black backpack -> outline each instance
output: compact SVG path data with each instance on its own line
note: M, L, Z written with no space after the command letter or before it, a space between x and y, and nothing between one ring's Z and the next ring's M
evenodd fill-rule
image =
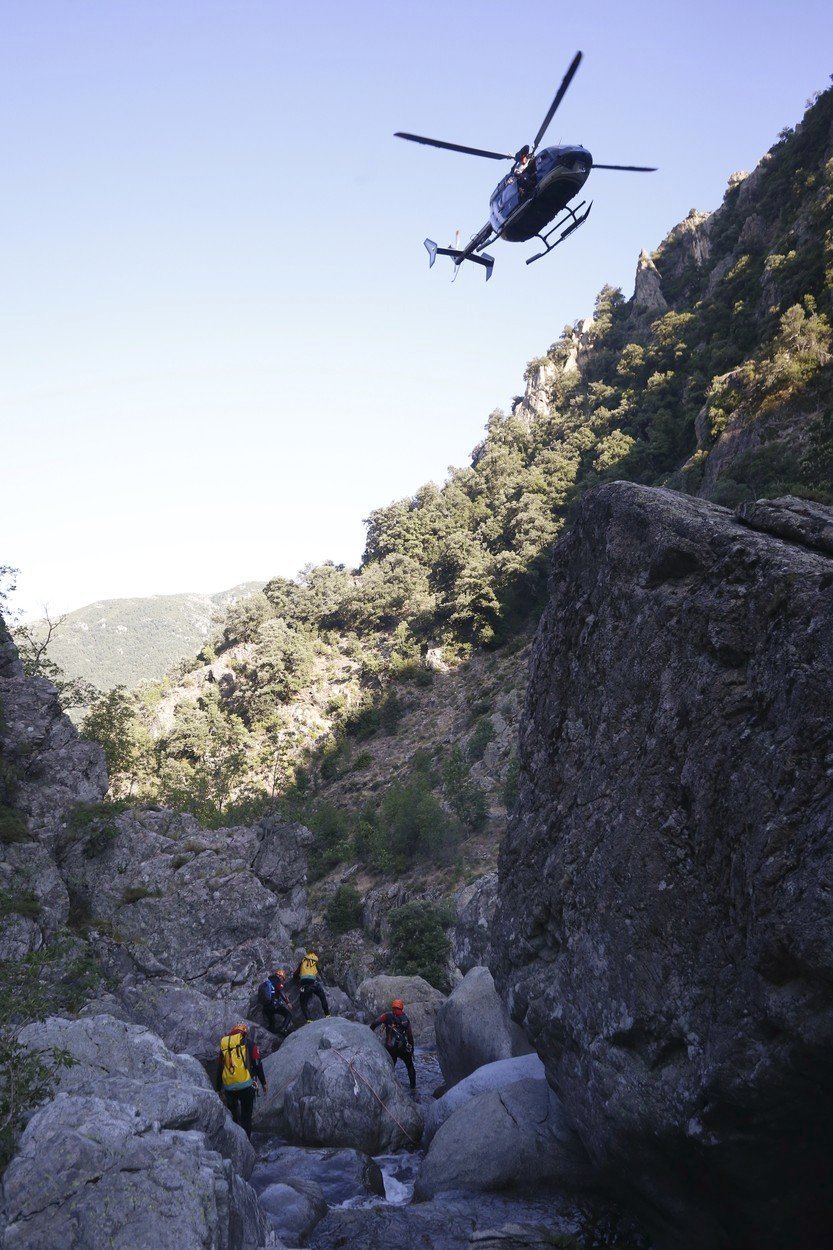
M410 1041L408 1035L409 1021L406 1015L397 1016L390 1012L389 1014L392 1042L394 1048L406 1050L410 1047Z

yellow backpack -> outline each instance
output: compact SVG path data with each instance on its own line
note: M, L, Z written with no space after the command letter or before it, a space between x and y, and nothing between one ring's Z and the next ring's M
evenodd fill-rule
M316 978L318 975L318 959L316 955L307 954L301 962L300 969L300 975L301 979L310 978Z
M223 1037L220 1042L220 1049L222 1060L222 1079L223 1087L227 1089L243 1088L252 1084L252 1076L248 1066L248 1051L246 1035L235 1033Z

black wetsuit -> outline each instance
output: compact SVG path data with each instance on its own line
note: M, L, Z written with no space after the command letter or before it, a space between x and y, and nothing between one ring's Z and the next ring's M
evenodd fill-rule
M325 1016L330 1014L327 998L318 978L305 978L300 981L300 1004L305 1020L310 1020L309 1007L309 999L314 995L320 1000Z
M276 1013L280 1014L283 1030L287 1032L292 1022L291 1006L286 991L284 979L273 976L268 977L261 988L263 991L268 984L272 990L271 997L267 998L265 992L259 996L267 1024L271 1032L276 1033Z
M384 1043L395 1069L397 1061L401 1059L406 1066L411 1090L416 1089L416 1074L413 1062L414 1039L410 1021L404 1013L384 1012L369 1026L374 1030L381 1025L385 1025L385 1039Z

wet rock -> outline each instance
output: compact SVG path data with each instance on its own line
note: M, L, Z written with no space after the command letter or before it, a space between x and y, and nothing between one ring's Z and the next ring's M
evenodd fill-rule
M423 1136L423 1144L428 1145L441 1125L465 1103L479 1094L492 1090L500 1090L522 1079L544 1079L545 1071L543 1063L535 1053L504 1060L500 1060L481 1066L454 1086L446 1093L426 1108Z
M386 1050L366 1026L334 1017L306 1025L287 1039L278 1052L265 1058L264 1065L269 1089L255 1108L255 1125L260 1130L281 1132L297 1144L347 1146L372 1154L398 1149L420 1140L423 1115L396 1079Z
M329 1205L337 1205L356 1198L362 1198L372 1195L383 1196L385 1191L382 1172L371 1156L349 1148L327 1148L319 1149L285 1146L270 1150L264 1158L258 1160L251 1178L252 1185L258 1193L277 1181L308 1180L316 1182Z
M288 1246L301 1246L305 1244L309 1235L327 1212L327 1202L319 1185L312 1181L293 1178L286 1181L273 1182L258 1195L260 1203L272 1228Z
M619 482L586 494L573 529L554 549L553 593L534 646L522 740L519 801L500 856L500 902L495 921L498 984L546 1064L548 1075L594 1162L642 1204L661 1246L817 1250L833 1243L833 1099L829 1077L833 1052L833 919L826 884L833 878L833 566L819 539L833 514L816 506L762 504L743 518L688 496Z
M435 1040L435 1020L437 1012L446 1000L446 996L419 976L392 976L380 975L363 981L356 993L356 1004L367 1013L369 1023L383 1012L389 1010L391 1001L398 998L403 999L406 1014L410 1020L416 1044L421 1045L433 1045Z
M491 925L497 902L498 878L496 872L490 872L457 891L453 897L457 918L451 933L453 961L463 974L478 966L488 967L491 953Z
M546 1185L570 1188L588 1184L591 1175L589 1162L577 1136L568 1126L561 1103L543 1079L525 1079L499 1089L479 1094L467 1101L442 1124L434 1136L416 1181L414 1195L417 1200L433 1197L442 1192L519 1189L536 1190Z
M486 967L475 967L469 971L437 1013L435 1025L440 1062L447 1086L454 1085L482 1065L528 1052L530 1048L512 1024L506 1007L497 994L491 972Z

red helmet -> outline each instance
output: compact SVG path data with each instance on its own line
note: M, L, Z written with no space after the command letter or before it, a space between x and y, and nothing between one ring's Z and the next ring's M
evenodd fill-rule
M404 1001L400 999L396 999L391 1002L391 1008L395 1011L404 1011Z

